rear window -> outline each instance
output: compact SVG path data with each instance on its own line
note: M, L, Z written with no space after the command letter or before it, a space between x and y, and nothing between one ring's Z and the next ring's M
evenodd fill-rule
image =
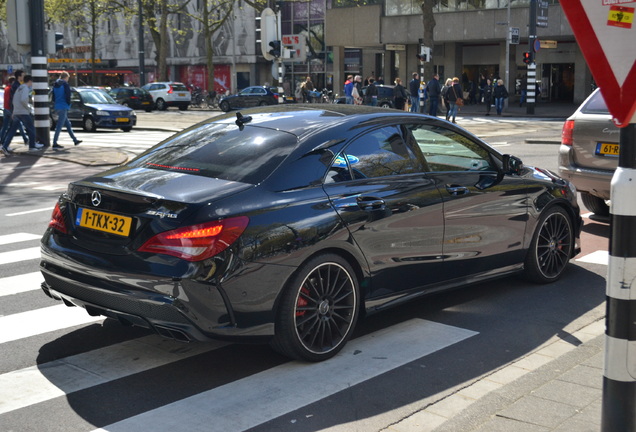
M587 114L609 114L609 111L603 98L601 93L598 89L591 97L584 106L580 111Z
M187 87L183 84L171 84L173 91L188 91Z
M246 125L242 131L234 124L211 123L177 135L171 139L152 148L130 162L128 166L165 170L251 184L258 184L274 171L297 144L297 137L290 133Z

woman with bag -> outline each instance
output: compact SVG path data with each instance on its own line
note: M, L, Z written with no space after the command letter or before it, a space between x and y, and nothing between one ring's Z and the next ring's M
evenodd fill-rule
M497 80L497 86L494 88L493 95L495 99L495 105L498 115L501 115L504 105L504 100L509 97L508 92L504 84L502 79Z
M402 81L399 77L395 79L395 86L393 90L394 102L394 107L399 110L404 110L407 97L405 89L402 85Z
M456 116L460 106L463 106L463 100L462 98L463 94L461 86L459 83L459 78L455 77L454 76L451 87L448 89L447 94L450 106L450 111L449 111L447 120L452 119L452 123L456 123Z
M446 111L446 112L445 116L447 121L449 120L450 110L450 103L448 98L448 94L452 85L452 80L451 78L447 78L441 92L442 100L443 105Z

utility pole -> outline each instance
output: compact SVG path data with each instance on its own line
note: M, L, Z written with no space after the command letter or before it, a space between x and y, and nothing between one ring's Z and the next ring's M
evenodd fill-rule
M144 37L143 15L142 0L138 0L138 12L139 24L138 43L139 65L139 86L142 86L146 84L145 69L145 60Z
M47 55L45 42L44 21L44 5L43 0L30 0L31 52L31 74L33 78L35 121L36 136L38 141L46 146L50 146L50 126L48 93L49 89L48 82Z
M536 22L537 0L530 0L529 23L528 50L530 57L527 67L527 106L526 104L527 114L535 114L536 89L536 74L535 51L535 41L537 37L536 32Z

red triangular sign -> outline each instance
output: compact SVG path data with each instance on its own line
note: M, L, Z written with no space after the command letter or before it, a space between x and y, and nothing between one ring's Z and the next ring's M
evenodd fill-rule
M636 0L561 0L560 3L572 28L577 41L597 84L600 88L609 110L617 126L624 127L631 123L636 123L636 24L634 20L636 13Z

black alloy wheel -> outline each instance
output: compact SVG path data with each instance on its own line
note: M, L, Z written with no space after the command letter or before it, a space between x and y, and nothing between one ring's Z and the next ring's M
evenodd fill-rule
M161 98L159 98L158 100L157 98L156 104L157 110L162 111L168 110L167 109L167 105L165 101Z
M558 280L561 276L570 260L574 245L574 237L571 218L565 210L559 207L552 207L542 214L525 261L525 274L528 279L537 283L548 283Z
M220 109L225 112L226 112L230 111L230 106L228 102L226 101L221 101L219 105Z
M272 343L274 349L284 355L294 359L314 362L326 360L337 354L347 342L355 326L359 309L359 293L357 279L353 270L346 260L336 254L325 254L313 258L303 265L297 274L291 278L283 293L276 320L276 333Z

